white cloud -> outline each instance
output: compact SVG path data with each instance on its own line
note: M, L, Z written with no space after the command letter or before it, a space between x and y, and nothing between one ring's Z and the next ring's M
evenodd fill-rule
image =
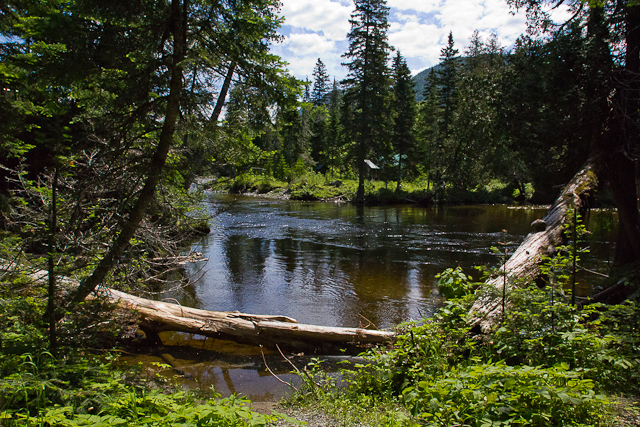
M409 14L397 13L394 16L395 19L400 22L419 22L419 20L417 16L413 14ZM395 22L391 22L392 25Z
M340 40L345 39L350 29L349 20L353 5L345 6L337 2L326 0L284 0L281 11L281 15L285 17L285 25L289 25L293 27L302 28L315 32L323 32L325 36L332 40Z
M419 1L413 0L387 0L387 6L401 10L413 10L417 12L430 13L435 11L439 6L442 2L439 0L423 0Z
M401 52L415 72L438 63L441 49L446 45L448 33L452 31L457 48L462 54L473 31L477 29L484 38L495 32L502 46L510 47L519 35L526 31L526 19L523 13L511 14L505 0L388 0L387 4L390 8L388 42ZM342 79L348 71L339 64L344 60L340 57L347 48L346 37L350 29L349 18L354 7L352 0L283 0L281 13L285 18L285 25L292 30L282 44L274 47L274 52L281 55L290 64L290 71L300 79L311 75L318 56L326 65L330 74Z
M319 34L311 33L300 34L292 33L283 41L282 46L290 51L294 56L304 56L309 55L317 57L322 55L322 54L332 50L334 47L334 42Z
M442 30L435 25L431 24L421 24L417 22L409 22L405 23L391 23L388 34L390 44L402 52L402 56L407 57L432 56L434 48L438 52L442 35Z

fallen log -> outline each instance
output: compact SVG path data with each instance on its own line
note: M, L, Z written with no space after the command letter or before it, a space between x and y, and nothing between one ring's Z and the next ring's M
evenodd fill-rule
M284 316L256 315L237 312L222 312L202 310L165 302L149 300L111 289L106 289L106 296L113 302L124 308L136 311L141 317L140 327L146 332L156 333L164 331L174 331L198 334L209 337L229 339L239 342L257 345L272 346L276 344L289 348L311 350L326 352L340 348L368 344L382 344L389 343L396 337L393 332L355 328L330 327L300 324L294 319Z
M541 221L537 221L532 224L534 231L527 235L524 241L500 269L506 273L506 279L507 293L520 279L535 280L542 275L539 268L543 255L553 255L556 247L564 243L564 225L574 220L568 216L571 208L576 207L581 214L585 213L588 200L597 187L601 167L598 156L588 160L567 186L563 190ZM505 280L505 276L489 277L480 290L480 295L472 306L469 315L472 325L484 333L489 333L502 315L502 298L496 294L502 295Z

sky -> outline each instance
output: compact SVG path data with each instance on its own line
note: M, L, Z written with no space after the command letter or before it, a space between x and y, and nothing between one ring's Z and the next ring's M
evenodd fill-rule
M449 32L453 34L456 49L463 53L474 30L478 30L483 40L495 33L503 47L510 48L519 36L526 32L526 19L524 11L513 14L505 0L387 0L387 5L390 9L388 19L389 24L388 35L389 43L405 57L413 75L438 63L441 49L446 45ZM312 72L319 57L325 65L329 75L340 80L346 76L348 70L340 64L345 60L340 56L348 50L347 34L350 30L350 15L354 8L352 0L283 0L280 13L284 20L280 33L284 38L283 42L273 46L272 51L289 63L289 71L300 80L313 79ZM562 12L558 12L558 18L562 18Z

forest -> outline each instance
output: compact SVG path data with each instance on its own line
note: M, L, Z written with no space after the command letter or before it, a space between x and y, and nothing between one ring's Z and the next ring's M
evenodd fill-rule
M204 205L203 183L214 190L268 193L279 188L290 197L308 200L346 200L355 204L396 203L554 203L539 232L547 239L523 248L532 267L516 278L517 257L473 280L452 265L437 278L447 300L435 316L397 326L393 345L371 348L361 356L365 362L343 370L341 386L314 361L301 375L303 386L287 404L321 408L350 426L363 419L372 425L497 426L524 425L637 425L640 389L637 297L640 283L640 5L634 0L506 0L513 9L526 11L529 29L512 47L502 47L495 36L483 39L476 30L461 53L450 33L437 65L415 79L402 54L388 43L388 8L384 0L355 0L343 63L349 72L343 81L332 79L320 57L308 82L291 76L284 61L270 51L283 21L278 0L152 0L141 2L86 0L9 0L0 4L0 339L0 425L68 426L93 425L206 425L225 426L303 424L284 413L255 414L241 397L222 399L148 381L117 364L118 349L137 315L110 302L101 291L108 287L129 293L156 292L159 283L187 281L179 272L190 240L209 231L211 217ZM570 293L579 237L590 209L615 209L618 218L615 255L601 292L578 304ZM553 22L548 12L563 3L573 14L567 22Z

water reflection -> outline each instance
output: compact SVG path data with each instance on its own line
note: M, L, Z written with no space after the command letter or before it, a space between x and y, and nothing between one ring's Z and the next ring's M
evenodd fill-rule
M216 218L212 232L195 247L209 259L204 275L195 283L196 306L212 310L236 310L253 313L288 315L301 322L330 326L357 326L372 323L381 328L409 319L430 315L438 301L434 275L446 268L459 265L470 271L474 265L496 264L497 258L489 249L500 241L513 241L512 251L529 231L530 223L544 215L545 209L513 209L503 206L444 207L423 208L412 206L369 207L326 203L287 202L243 197L231 209ZM215 195L211 201L213 211L229 202L226 196Z
M434 276L446 268L460 265L470 274L474 265L497 265L500 259L490 250L500 242L514 242L506 247L513 252L530 230L530 223L546 214L546 208L515 208L503 206L463 206L423 208L412 206L365 207L346 204L286 202L246 197L215 219L212 233L196 244L194 249L204 254L208 262L187 267L198 278L193 286L173 295L181 304L212 310L285 315L296 318L299 322L330 326L374 326L384 328L403 321L430 315L439 301ZM224 396L238 391L256 401L280 399L290 389L267 373L259 348L211 339L194 340L191 335L162 333L162 341L183 374L177 377L186 387L207 389L211 386ZM604 271L613 253L614 215L607 211L591 213L591 257L581 263L588 268ZM265 354L268 365L286 382L297 380L279 354ZM227 196L212 196L211 205L213 212L233 200ZM590 293L589 276L581 276L580 293ZM163 361L160 355L132 359L149 364ZM296 363L302 367L309 358L295 357ZM175 369L163 372L170 377L176 376Z
M144 374L149 378L159 375L186 388L205 391L213 389L224 397L237 394L249 397L253 401L276 401L289 394L292 388L279 380L298 386L300 381L297 375L291 374L291 365L278 354L265 350L264 359L259 348L222 340L204 339L204 337L187 334L164 332L161 337L165 346L158 352L134 355L128 354L121 357L120 362L125 365L141 365ZM291 362L301 369L310 361L308 356L291 357ZM276 378L269 373L264 363L265 359L269 367L279 378ZM328 362L328 369L338 370L338 366L334 363ZM348 362L350 358L346 357L341 359Z

